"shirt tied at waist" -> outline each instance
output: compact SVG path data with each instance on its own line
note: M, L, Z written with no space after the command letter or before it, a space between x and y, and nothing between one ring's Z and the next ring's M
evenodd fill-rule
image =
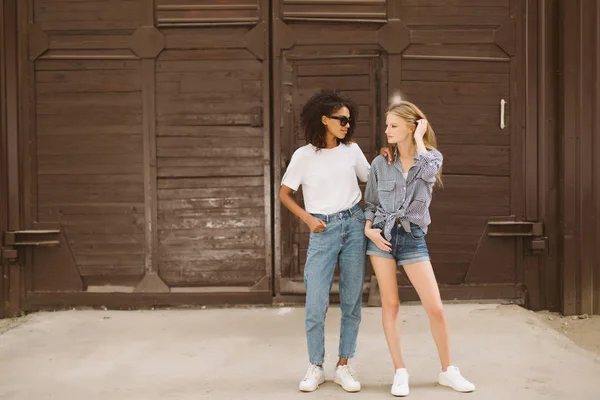
M409 233L411 232L410 223L406 217L405 219L405 214L404 210L400 210L395 213L388 214L385 218L385 224L383 230L385 239L389 241L392 239L391 234L392 229L395 224L399 223L406 232Z

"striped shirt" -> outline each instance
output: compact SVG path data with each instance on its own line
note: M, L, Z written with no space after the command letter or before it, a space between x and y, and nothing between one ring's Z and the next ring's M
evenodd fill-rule
M372 222L374 227L382 228L386 239L391 241L391 230L395 223L399 222L406 232L411 232L410 223L416 224L427 234L427 228L431 221L429 212L429 208L432 198L432 191L436 176L442 166L443 158L441 153L436 150L432 150L419 155L415 152L414 163L408 172L407 179L404 178L401 164L396 152L393 164L389 165L387 159L380 155L373 160L370 171L365 192L365 217Z

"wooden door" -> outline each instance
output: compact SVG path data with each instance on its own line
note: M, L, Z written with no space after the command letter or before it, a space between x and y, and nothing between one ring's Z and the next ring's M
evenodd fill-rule
M31 308L47 304L197 304L214 297L216 302L270 300L272 287L269 110L268 0L219 1L125 0L91 1L30 0L21 2L19 12L24 39L21 45L23 73L22 89L26 209L25 234L45 246L28 246L27 298Z
M481 1L399 0L336 4L331 2L285 1L275 3L273 60L275 76L275 140L276 157L275 182L277 186L293 150L304 144L297 126L297 113L308 95L324 87L343 89L361 105L362 116L358 142L371 159L384 140L382 121L391 95L399 91L405 99L415 102L426 112L437 134L440 149L444 156L444 187L435 191L431 212L433 221L427 238L434 268L445 298L503 298L520 300L523 296L523 259L525 252L520 236L537 234L538 226L524 220L523 159L525 132L518 126L523 117L523 55L521 18L524 10L520 0ZM276 261L276 286L281 295L303 293L302 274L307 244L307 230L288 211L276 206L276 241L279 245ZM402 272L399 277L403 298L415 298L415 294Z

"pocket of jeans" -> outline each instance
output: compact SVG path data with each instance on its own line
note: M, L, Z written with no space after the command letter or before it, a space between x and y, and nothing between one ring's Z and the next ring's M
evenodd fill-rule
M352 214L352 217L358 221L358 222L365 223L366 221L366 219L362 210L360 210Z
M380 205L386 210L390 210L391 211L394 207L394 197L395 181L391 180L386 181L378 181L377 185L379 200Z
M418 240L422 239L425 235L424 231L418 226L416 225L412 225L411 223L411 230L410 234L413 239Z
M315 234L317 235L326 231L324 230L327 230L327 223L326 219L323 218L319 216L315 215L312 215L316 218L324 222L325 224L325 226L322 231L318 232L310 232L311 235Z

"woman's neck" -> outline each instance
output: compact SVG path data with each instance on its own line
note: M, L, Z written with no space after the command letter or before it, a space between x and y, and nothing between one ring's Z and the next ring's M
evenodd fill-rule
M399 143L397 143L397 147L398 155L400 158L404 158L413 157L416 150L416 147L412 140L412 138L408 138L410 139Z
M338 142L336 137L332 134L328 132L327 131L326 138L326 149L329 149L334 148L338 146Z

